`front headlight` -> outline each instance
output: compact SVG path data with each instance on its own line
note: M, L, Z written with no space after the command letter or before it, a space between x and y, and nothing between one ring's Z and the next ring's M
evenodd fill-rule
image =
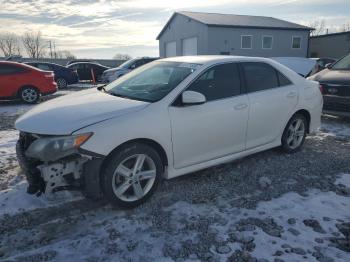
M91 137L92 133L87 133L83 134L75 135L71 136L49 137L44 138L40 138L34 141L29 147L25 153L26 157L33 158L39 159L45 162L48 161L54 161L64 157L78 152L78 148L84 143Z

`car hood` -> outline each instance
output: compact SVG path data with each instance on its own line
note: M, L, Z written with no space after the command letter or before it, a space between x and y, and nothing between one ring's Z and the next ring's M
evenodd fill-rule
M339 84L342 85L350 85L350 71L348 70L333 70L325 69L310 77L311 80L317 81L321 83Z
M116 97L105 93L96 89L90 89L50 100L35 107L20 117L15 124L16 129L24 132L47 135L68 135L81 128L109 119L113 118L145 108L149 103L145 102Z

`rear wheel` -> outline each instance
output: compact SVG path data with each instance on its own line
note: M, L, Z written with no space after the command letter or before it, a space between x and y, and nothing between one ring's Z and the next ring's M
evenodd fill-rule
M38 90L36 88L28 86L29 87L23 87L21 90L19 95L20 95L21 100L25 102L25 103L29 103L31 104L35 103L39 100L40 96L40 94Z
M108 200L113 204L127 208L134 207L142 203L149 198L154 191L158 184L163 171L163 165L160 156L153 148L146 145L137 143L129 145L114 153L108 162L106 168L101 174L102 186L104 192Z
M301 114L296 114L291 118L286 127L283 133L282 138L282 148L285 152L289 153L293 153L299 150L302 146L305 140L307 129L307 121L305 117Z
M63 78L58 78L56 81L57 85L59 89L66 88L67 86L67 81Z

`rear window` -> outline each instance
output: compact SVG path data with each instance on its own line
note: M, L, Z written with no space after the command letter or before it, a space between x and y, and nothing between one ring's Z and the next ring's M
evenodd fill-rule
M12 65L0 64L0 73L1 75L12 74L21 73L27 71L23 68L15 65Z
M51 67L45 64L38 64L37 67L38 68L45 71L49 71L52 70Z
M276 69L277 73L279 82L279 86L284 86L291 85L292 83L287 77L277 70Z

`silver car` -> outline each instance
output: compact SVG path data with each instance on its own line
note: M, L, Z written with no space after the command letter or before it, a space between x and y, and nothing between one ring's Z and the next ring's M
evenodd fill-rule
M103 72L101 79L101 81L105 83L109 83L128 73L133 70L143 65L158 59L159 58L143 57L141 58L135 58L127 61L122 64L118 67L116 68L109 69Z

